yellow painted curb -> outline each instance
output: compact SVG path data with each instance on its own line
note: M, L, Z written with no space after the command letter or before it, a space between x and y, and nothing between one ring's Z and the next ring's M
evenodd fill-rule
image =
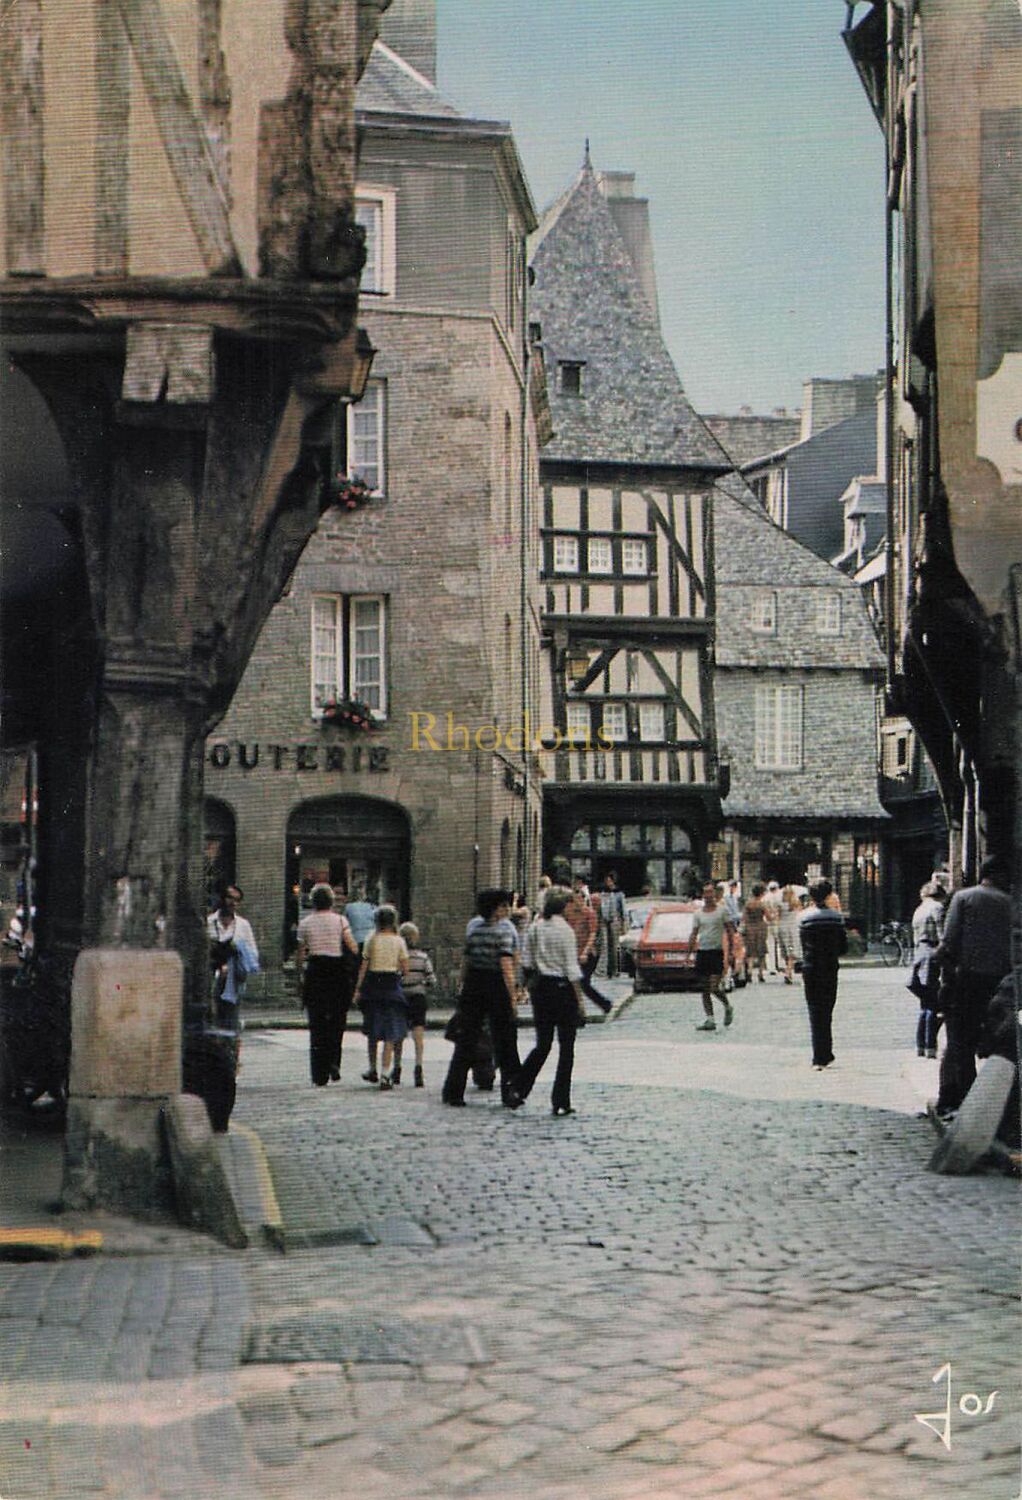
M283 1238L283 1220L264 1146L256 1131L241 1124L231 1123L230 1134L244 1138L249 1147L261 1202L261 1225L268 1239L279 1245Z
M77 1255L94 1254L103 1248L103 1236L99 1231L89 1230L74 1232L44 1227L0 1229L0 1259L62 1258Z

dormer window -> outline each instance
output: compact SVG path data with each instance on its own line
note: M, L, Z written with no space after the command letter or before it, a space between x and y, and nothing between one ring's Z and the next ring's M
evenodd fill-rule
M819 635L838 636L841 632L841 600L839 595L835 593L827 593L817 598L816 605L816 630Z
M773 590L757 590L750 602L749 626L754 632L773 635L776 631L776 610L777 596Z
M563 395L579 397L583 394L583 371L586 363L582 361L558 361L559 392Z

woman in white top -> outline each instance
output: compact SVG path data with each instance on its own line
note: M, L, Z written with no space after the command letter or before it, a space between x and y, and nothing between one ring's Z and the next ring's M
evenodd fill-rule
M578 960L576 937L562 914L573 894L570 890L554 887L546 893L542 918L534 923L526 933L523 966L534 973L531 989L536 1031L536 1045L522 1066L515 1087L522 1100L527 1097L550 1052L556 1031L558 1041L558 1060L551 1098L553 1115L557 1117L573 1114L570 1093L576 1031L585 1018L580 982L582 973Z
M319 1088L339 1079L343 1036L351 995L349 968L344 956L345 949L357 958L358 952L347 918L333 911L333 892L327 884L317 884L311 892L312 911L298 924L297 966L303 977L303 1002L309 1018L310 1070L313 1084Z

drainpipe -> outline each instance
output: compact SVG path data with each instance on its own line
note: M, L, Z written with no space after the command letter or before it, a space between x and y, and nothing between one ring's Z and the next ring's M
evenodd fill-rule
M885 132L885 467L886 511L884 629L886 654L887 693L890 702L894 699L897 654L895 639L895 594L896 580L895 563L898 549L895 538L896 525L894 437L895 349L893 277L894 273L894 216L896 209L893 170L892 144L896 103L894 55L895 12L892 0L888 0Z
M520 412L520 529L519 552L520 670L520 680L523 775L523 869L521 873L527 891L534 885L531 868L531 759L532 755L531 744L527 742L525 726L529 723L530 649L528 610L528 574L532 523L527 465L530 361L528 310L528 276L523 271L522 320L522 370Z

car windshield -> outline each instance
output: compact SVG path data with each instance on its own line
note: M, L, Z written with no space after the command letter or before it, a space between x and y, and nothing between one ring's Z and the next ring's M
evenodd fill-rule
M648 903L648 904L630 907L628 911L629 924L631 928L637 928L641 929L645 924L654 903Z
M648 939L655 942L688 942L691 936L693 923L693 912L661 912L653 915L649 928Z

